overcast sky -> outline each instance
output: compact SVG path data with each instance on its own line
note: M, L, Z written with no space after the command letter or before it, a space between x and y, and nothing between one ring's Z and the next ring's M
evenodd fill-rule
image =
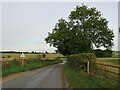
M118 26L120 29L120 2L117 4L119 4L118 7ZM120 51L120 32L119 30L118 37L118 51Z
M40 2L39 3L31 2L25 2L17 3L11 2L12 3L5 2L7 3L2 3L2 6L0 3L0 14L2 14L2 45L2 50L8 50L27 51L53 51L56 49L52 47L45 43L44 39L47 37L49 31L50 33L59 19L62 18L67 19L70 12L71 11L76 7L76 5L86 4L87 5L90 7L96 7L97 9L97 10L101 11L103 15L109 22L109 26L114 32L115 36L114 40L114 44L115 46L111 49L116 50L118 50L118 3L116 2L106 2L108 3L102 2L93 2L89 3L73 2L62 2L64 3L56 2L48 2L44 3ZM2 13L1 12L1 6L2 8Z

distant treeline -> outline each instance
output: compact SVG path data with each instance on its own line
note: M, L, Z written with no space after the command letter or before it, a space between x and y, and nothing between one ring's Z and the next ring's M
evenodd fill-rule
M97 56L96 57L100 58L105 57L112 57L112 50L107 50L109 49L105 50L98 49L94 50L93 49L93 53Z
M23 53L20 51L0 51L0 53L14 53L12 54L17 53ZM35 54L40 53L42 52L37 52L31 51L33 52L22 52L25 53L34 53Z
M22 53L28 54L41 54L46 53L46 54L51 52L44 51L46 52L38 52L32 51L30 52L24 52ZM13 54L17 53L21 53L23 52L21 51L0 51L0 53L12 53L10 54L14 53ZM55 54L54 52L53 54Z

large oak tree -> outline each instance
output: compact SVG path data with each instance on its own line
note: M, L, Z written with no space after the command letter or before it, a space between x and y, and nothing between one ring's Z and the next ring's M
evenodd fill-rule
M64 55L68 55L73 54L84 52L91 52L94 48L94 47L98 48L102 46L105 48L110 50L112 48L113 44L113 40L114 36L113 32L108 26L108 21L103 16L100 11L96 10L96 8L89 8L85 5L81 5L83 6L78 6L72 11L71 12L69 16L67 21L63 19L59 19L54 28L52 32L53 33L48 33L48 37L46 38L45 39L46 43L50 43L50 45L52 45L58 49L58 53L59 52Z

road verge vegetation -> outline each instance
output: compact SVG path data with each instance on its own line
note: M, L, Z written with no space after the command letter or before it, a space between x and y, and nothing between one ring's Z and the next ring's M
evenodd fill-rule
M64 66L63 71L65 76L68 81L70 89L71 88L99 88L103 87L99 85L95 82L97 82L97 78L95 78L92 74L91 72L89 75L85 72L87 71L86 68L87 70L86 65L87 65L86 62L90 62L90 66L93 66L90 68L95 68L96 66L95 64L96 60L96 56L94 54L90 53L82 53L78 54L71 55L67 58L67 62Z
M106 64L96 63L96 58L94 54L90 53L80 53L82 54L77 54L71 55L67 58L67 62L63 69L64 71L65 76L68 81L70 89L71 88L119 88L119 69L120 67L115 65ZM118 63L119 61L118 62L112 61L110 62ZM89 64L85 62L90 62L90 64ZM89 70L89 74L88 72Z
M38 59L34 59L26 61L23 67L21 65L19 62L19 61L14 60L10 62L12 63L7 66L2 68L2 77L4 77L14 73L22 72L35 69L50 65L56 64L62 62L62 60L58 59L60 60L56 59L50 60L49 59L43 60Z
M70 55L67 59L67 64L71 67L78 71L82 70L86 70L86 66L87 62L90 62L91 65L89 66L93 66L91 68L92 71L92 68L95 68L96 56L94 54L90 53L82 53L78 54Z
M91 75L87 75L83 70L79 72L80 71L77 71L73 68L71 67L67 64L65 64L63 70L65 77L67 80L69 84L69 88L102 88L102 86L101 86L96 82L98 81L96 77L95 79L95 77Z

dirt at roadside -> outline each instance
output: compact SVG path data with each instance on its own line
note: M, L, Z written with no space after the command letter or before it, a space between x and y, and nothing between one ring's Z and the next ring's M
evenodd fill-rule
M6 77L2 78L2 84L16 78L20 78L18 77L26 75L29 71L25 71L27 72L22 72L10 75Z

